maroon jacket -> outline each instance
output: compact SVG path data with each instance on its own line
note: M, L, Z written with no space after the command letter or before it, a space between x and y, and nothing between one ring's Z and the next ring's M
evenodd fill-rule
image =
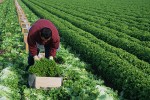
M50 49L49 55L54 57L55 55L56 57L56 50L58 49L60 41L60 38L58 32L56 28L53 24L53 23L48 20L42 19L40 19L34 23L30 29L28 35L27 40L29 47L29 51L33 57L34 56L37 55L37 47L36 43L41 44L39 45L44 45L44 47L48 47L49 45ZM40 34L40 30L45 27L50 28L52 31L52 38L48 41L45 43L42 41Z

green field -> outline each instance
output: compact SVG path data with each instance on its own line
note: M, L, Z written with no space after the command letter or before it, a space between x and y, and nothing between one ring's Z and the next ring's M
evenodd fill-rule
M54 23L58 30L61 38L61 48L57 55L63 57L66 63L58 65L64 72L62 76L66 78L62 87L58 89L53 89L49 91L46 91L27 88L26 84L27 80L26 73L24 69L27 64L27 58L28 54L25 51L21 30L17 19L17 15L15 7L14 0L5 0L0 5L0 15L0 43L1 41L0 49L6 52L0 55L0 71L1 69L0 78L0 89L0 99L5 97L14 100L18 100L21 98L27 100L56 100L61 99L68 100L115 100L119 99L124 100L124 99L131 100L150 100L150 27L150 1L146 0L40 0L17 0L24 11L29 21L32 25L37 19L42 18L48 19ZM5 70L7 70L12 71L15 79L3 78ZM102 94L102 87L106 94ZM6 92L3 88L8 88ZM10 90L14 92L9 93ZM99 89L95 88L99 86Z

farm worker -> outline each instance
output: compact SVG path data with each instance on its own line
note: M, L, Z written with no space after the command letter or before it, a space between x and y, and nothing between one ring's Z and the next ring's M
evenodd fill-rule
M29 47L29 48L28 65L26 69L27 71L31 65L33 65L35 60L40 60L40 57L38 55L40 50L40 46L44 46L43 47L45 50L45 58L52 60L56 56L56 52L59 47L60 41L60 37L58 33L58 31L52 22L48 20L44 19L40 19L36 21L29 30L29 31L28 35L27 40Z

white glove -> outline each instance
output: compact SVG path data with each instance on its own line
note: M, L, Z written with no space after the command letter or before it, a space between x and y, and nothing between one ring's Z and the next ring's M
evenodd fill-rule
M43 53L39 53L38 57L41 59L42 58L44 58L44 54Z
M50 56L49 59L52 60L53 60L53 56Z
M40 59L37 55L33 57L35 61L41 60Z

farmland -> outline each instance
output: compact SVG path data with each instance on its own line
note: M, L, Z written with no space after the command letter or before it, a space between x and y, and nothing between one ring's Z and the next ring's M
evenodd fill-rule
M18 17L15 6L15 0L4 0L0 5L0 19L0 58L0 99L13 100L18 100L22 99L29 100L49 100L53 99L56 100L60 99L69 100L117 100L121 99L122 100L126 99L133 100L150 100L150 42L150 1L146 0L81 0L17 0L26 15L28 20L32 25L35 21L41 18L44 18L52 21L57 28L61 39L60 49L57 54L57 56L61 56L65 60L65 64L58 64L62 71L63 72L62 77L64 77L63 84L60 88L56 88L49 90L36 89L27 87L27 74L24 70L27 65L28 52L25 51L25 44L23 41L23 35L18 21Z

